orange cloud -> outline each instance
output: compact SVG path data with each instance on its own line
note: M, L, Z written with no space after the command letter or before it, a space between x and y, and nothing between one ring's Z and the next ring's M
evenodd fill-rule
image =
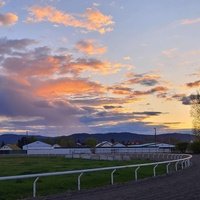
M159 86L155 87L149 90L143 91L135 91L134 90L133 95L139 96L143 95L147 95L152 94L156 92L164 92L168 90L168 88L162 86Z
M96 9L88 8L84 14L80 15L79 16L66 13L56 9L56 8L50 6L42 7L38 6L34 6L30 8L29 7L29 12L30 16L27 18L27 22L36 22L47 21L58 24L61 24L65 26L69 26L86 29L88 31L96 31L103 34L104 33L110 31L112 31L112 25L114 22L112 21L112 17L110 16L105 15L98 10Z
M87 20L85 25L86 25L88 30L97 30L101 33L103 33L107 32L112 31L112 27L111 26L114 22L113 23L112 18L111 16L107 16L102 13L98 10L90 8L89 7L86 11L85 16Z
M87 54L91 55L98 54L102 54L106 52L106 47L99 46L99 45L94 42L94 40L83 40L79 41L76 45L76 49L81 52Z
M35 91L37 95L41 96L50 97L55 96L74 95L85 94L102 93L104 89L100 84L88 81L89 80L81 79L76 79L62 78L64 79L59 79L51 80L44 82L40 82L38 86L36 87Z
M88 71L86 70L92 71L99 72L103 74L115 73L116 72L122 67L122 64L118 63L112 63L108 61L103 61L96 59L91 59L79 58L73 62L70 63L69 66L65 66L67 67L65 70L71 69L73 73L77 73L78 74L84 71Z
M120 95L130 95L132 93L132 89L127 87L119 86L112 86L114 87L110 87L107 89L111 90L113 94Z
M200 80L192 82L185 84L189 87L200 87Z
M5 26L14 25L18 20L18 16L13 13L8 13L4 14L0 14L0 26Z

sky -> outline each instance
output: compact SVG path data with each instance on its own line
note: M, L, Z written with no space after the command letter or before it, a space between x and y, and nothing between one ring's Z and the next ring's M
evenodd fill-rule
M179 132L188 133L192 131L192 119L190 115L190 95L196 93L200 88L200 0L194 0L113 0L72 0L0 0L0 134L12 133L37 135L57 136L78 133L132 132L142 134L153 134L156 127L159 133Z

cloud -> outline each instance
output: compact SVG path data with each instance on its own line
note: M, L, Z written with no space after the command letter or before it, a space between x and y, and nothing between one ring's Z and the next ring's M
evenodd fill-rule
M191 97L189 96L185 96L181 98L181 101L183 105L191 105L192 103Z
M112 21L112 17L110 16L105 15L95 8L87 8L85 13L84 13L80 15L75 15L60 11L53 7L49 6L43 7L38 6L34 6L30 8L29 9L29 15L31 15L27 18L27 22L38 22L47 21L56 24L61 24L65 26L69 26L84 29L88 31L96 31L102 34L106 32L112 31L112 26L114 22Z
M161 112L149 111L146 111L142 112L133 112L134 115L138 115L151 116L157 116L163 113Z
M60 61L54 57L50 56L46 56L40 57L40 58L36 56L36 58L32 57L33 58L27 57L12 57L6 58L3 64L4 65L4 69L6 69L7 73L8 73L15 75L19 75L20 73L21 78L29 78L35 76L45 76L52 75L58 71L60 66Z
M91 106L100 106L104 105L105 107L105 104L109 106L110 105L117 104L121 105L122 104L128 103L130 99L126 98L107 97L98 97L94 96L94 97L79 98L79 99L76 98L68 101L73 104L73 103L79 105L84 106L82 105L86 106L84 105Z
M104 107L104 109L108 110L113 109L115 109L118 108L116 109L120 108L124 108L121 106L116 106L110 105L106 105L102 107Z
M169 58L175 58L178 53L178 52L177 48L172 48L164 50L160 53L163 53L161 54Z
M2 55L6 54L10 56L5 56L0 57L4 71L9 74L16 76L20 74L21 78L27 79L28 78L37 77L44 78L44 77L57 75L62 76L79 76L81 73L91 71L89 72L105 74L114 73L120 70L124 65L120 63L114 63L104 60L94 58L80 57L76 57L73 55L65 52L64 56L62 52L58 52L55 55L52 50L44 45L44 47L28 48L30 46L38 43L34 40L29 39L9 40L6 38L0 38L0 54Z
M200 80L196 80L198 81L191 82L186 84L187 86L191 88L194 87L200 87Z
M77 55L69 54L67 49L64 53L59 51L53 50L46 46L34 46L38 41L28 39L10 40L3 38L0 41L1 66L0 75L0 129L3 130L19 131L28 130L35 133L44 134L48 131L48 134L64 134L68 134L81 131L93 132L100 129L100 125L107 127L111 125L117 125L136 120L140 121L162 113L149 111L133 112L127 112L127 108L125 104L131 104L137 100L137 96L143 95L147 95L155 93L159 94L168 90L162 86L154 87L144 91L138 90L134 90L124 84L112 84L108 86L94 81L90 78L85 78L84 72L97 73L112 73L118 70L123 66L119 63L113 63L95 58L79 57ZM141 79L148 76L143 74L133 77L140 79L139 84L143 84Z
M100 54L104 54L106 51L106 47L100 46L97 44L96 44L94 40L82 40L78 42L75 47L77 50L83 53L90 55Z
M131 88L117 85L116 86L108 87L108 90L111 90L113 94L120 95L130 95L132 93L132 89Z
M144 91L134 91L132 95L135 96L139 96L152 94L158 92L164 92L168 90L168 88L163 86L159 86L155 87L151 89Z
M8 13L4 14L0 14L0 26L8 26L16 24L16 23L18 20L18 16L16 14L12 13Z
M4 1L0 1L0 8L4 6L5 4L5 2Z
M20 39L10 40L6 38L8 37L2 37L4 38L0 38L0 53L1 55L6 54L10 54L15 50L24 50L29 46L33 44L34 44L38 43L34 40L30 39Z
M181 25L190 25L200 23L200 18L196 18L194 19L185 19L180 22Z
M71 60L71 62L63 68L62 72L66 72L70 70L68 69L71 69L71 72L75 74L79 74L84 71L90 71L99 72L103 74L105 74L116 73L123 65L120 63L112 63L108 61L104 61L94 58L78 58L75 60Z
M129 56L124 56L123 59L129 61L127 60L131 60L131 57Z
M47 97L62 96L69 95L94 94L99 94L103 92L104 91L104 87L101 85L97 83L92 82L85 79L79 79L62 78L60 79L51 80L39 82L38 86L36 86L35 91L37 95Z
M179 100L181 101L183 105L190 105L196 101L194 100L199 98L197 96L199 95L194 94L190 94L192 95L184 96Z
M149 74L145 73L143 74L128 74L127 77L130 78L126 83L127 84L138 84L146 86L154 86L158 84L159 84L160 80L160 76L156 74Z
M75 105L73 105L66 100L58 99L48 99L40 97L33 92L30 86L29 87L25 87L14 81L8 77L4 76L0 76L0 105L1 103L0 112L0 116L8 117L8 121L6 123L0 124L0 128L10 127L10 130L14 129L17 130L22 129L29 130L36 133L45 135L51 131L55 134L68 134L72 133L75 129L78 131L80 126L84 130L89 131L87 127L79 121L77 115L84 114L84 110L81 109ZM56 131L60 130L60 132Z

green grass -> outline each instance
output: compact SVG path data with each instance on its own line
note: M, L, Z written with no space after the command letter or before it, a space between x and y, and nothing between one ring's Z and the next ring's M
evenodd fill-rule
M18 175L38 173L45 172L50 172L70 170L83 169L104 167L120 165L125 165L148 162L150 161L135 160L129 161L99 161L93 160L73 159L69 159L62 157L0 157L0 176L5 176ZM40 178L37 184L37 195L41 195L56 194L56 193L69 191L77 189L77 180L78 174L73 175L64 175L60 176L44 177ZM5 200L22 199L26 197L31 197L32 193L32 186L34 179L26 179L22 180L0 181L0 200ZM101 172L85 173L81 178L81 189L85 189L97 187L106 185L110 184L110 175L111 171L105 171ZM125 169L117 170L114 175L114 182L117 183L126 182L134 179L134 168ZM138 178L144 178L149 177L153 175L153 166L143 167L138 171ZM165 173L165 166L158 166L157 171L156 169L157 174L161 174Z

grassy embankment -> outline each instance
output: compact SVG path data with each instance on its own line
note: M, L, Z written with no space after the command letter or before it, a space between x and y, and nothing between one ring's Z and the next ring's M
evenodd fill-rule
M39 173L44 172L50 172L70 170L93 168L96 168L108 166L124 165L140 163L149 162L149 161L134 160L130 161L100 161L92 160L72 159L68 159L61 157L0 157L0 176L22 175L27 174ZM77 180L78 174L74 175L64 175L60 176L44 177L40 178L37 184L37 195L42 195L55 194L61 192L76 190L77 188ZM7 200L22 199L26 197L31 197L32 193L32 186L34 179L28 179L24 180L0 181L0 200ZM110 184L110 175L111 171L105 171L101 172L86 173L82 176L81 181L81 189L87 189ZM134 169L132 168L127 169L117 170L114 175L114 182L116 183L129 181L134 179ZM153 167L142 167L138 172L138 177L139 179L152 176L153 172ZM165 166L158 166L157 171L158 174L162 174L165 173Z

